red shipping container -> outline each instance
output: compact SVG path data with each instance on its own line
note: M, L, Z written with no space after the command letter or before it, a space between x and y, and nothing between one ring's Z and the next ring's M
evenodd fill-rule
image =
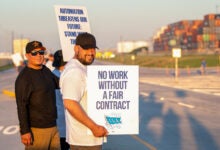
M197 26L201 25L203 21L201 20L194 20L193 25Z
M217 39L215 42L215 47L218 48L219 42Z
M197 35L197 42L202 42L203 40L203 39L202 35Z
M220 26L220 20L215 20L215 26Z
M192 32L186 32L187 37L188 36L191 36L192 34Z
M180 30L175 30L175 35L179 36L181 34Z
M216 39L216 35L214 34L210 34L209 37L210 42L211 41L215 41Z
M192 37L192 42L196 42L197 40L197 35L193 34Z
M198 33L197 29L192 29L192 31L191 31L193 35L197 35Z
M204 16L205 20L214 20L215 18L215 14L209 14Z

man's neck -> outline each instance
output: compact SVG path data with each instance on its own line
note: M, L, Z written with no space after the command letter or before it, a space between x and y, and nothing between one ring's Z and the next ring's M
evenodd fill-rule
M42 69L43 65L34 65L28 64L27 66L30 68L37 70L38 70Z

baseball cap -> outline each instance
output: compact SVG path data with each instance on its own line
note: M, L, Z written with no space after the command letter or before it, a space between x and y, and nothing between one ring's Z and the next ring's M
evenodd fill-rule
M76 45L79 45L80 46L84 49L94 48L98 48L96 45L96 40L94 36L92 34L85 32L86 33L82 33L77 36L76 41Z
M26 53L30 53L32 50L40 48L42 50L46 50L45 46L44 48L41 42L37 41L33 41L28 43L27 42L26 49Z
M52 64L53 67L59 67L64 66L67 62L66 63L63 59L62 50L57 50L54 55L54 60Z

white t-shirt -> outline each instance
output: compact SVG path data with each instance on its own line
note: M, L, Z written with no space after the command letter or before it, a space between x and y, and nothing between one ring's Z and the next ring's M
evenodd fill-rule
M63 99L67 99L75 101L78 101L86 113L87 111L87 91L86 86L87 75L86 66L82 65L77 59L71 59L65 66L65 68L62 73L60 78L60 82L61 92L63 96ZM88 128L79 122L65 109L66 125L66 138L67 142L71 145L92 146L97 145L101 145L103 140L100 138L88 134Z

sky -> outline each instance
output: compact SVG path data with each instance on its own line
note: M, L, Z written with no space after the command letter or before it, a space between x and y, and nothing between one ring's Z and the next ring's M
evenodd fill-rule
M96 38L98 47L101 49L115 49L119 40L128 41L151 40L154 35L160 28L169 24L183 20L203 20L204 16L211 13L220 13L220 0L1 0L0 3L0 52L2 51L7 52L12 50L12 39L27 38L30 40L37 40L42 42L43 44L49 51L54 52L61 48L54 8L54 5L85 6L88 12L88 16L92 34L94 34Z

